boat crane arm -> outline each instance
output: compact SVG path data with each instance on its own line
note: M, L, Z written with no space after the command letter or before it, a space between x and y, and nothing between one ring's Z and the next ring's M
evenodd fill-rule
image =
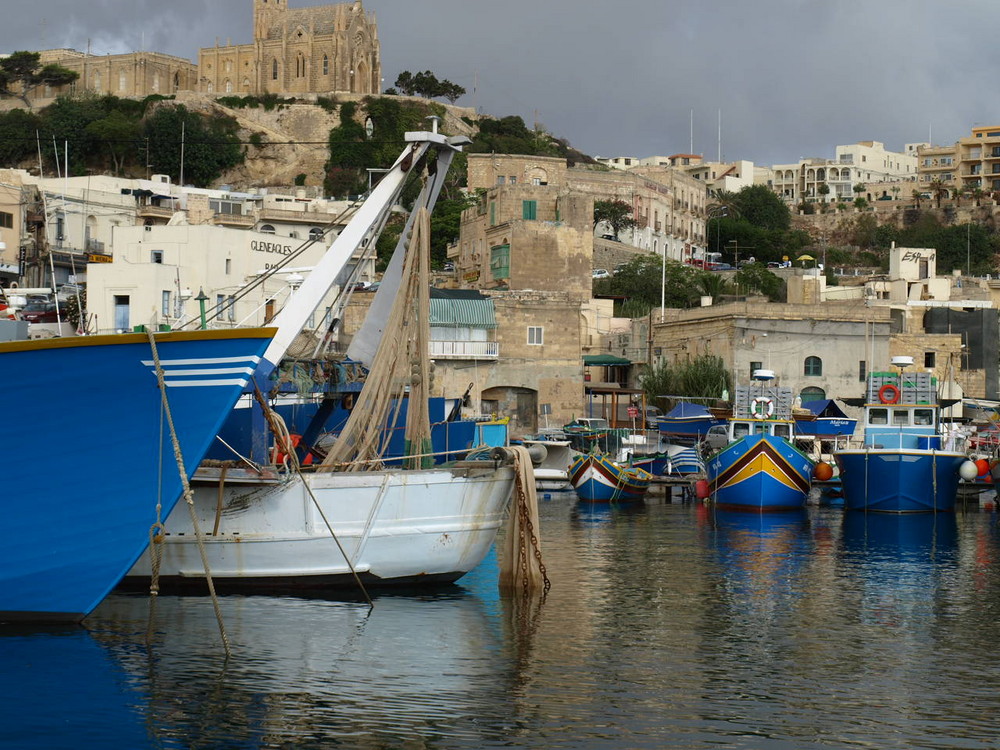
M275 317L271 324L278 329L257 370L258 378L265 377L277 366L300 331L317 308L335 280L373 228L379 226L381 217L397 203L407 177L413 167L419 164L432 146L440 146L442 151L454 153L471 141L463 136L448 137L436 132L436 127L433 132L419 131L404 134L407 145L388 172L384 175L344 229L333 241L296 293Z

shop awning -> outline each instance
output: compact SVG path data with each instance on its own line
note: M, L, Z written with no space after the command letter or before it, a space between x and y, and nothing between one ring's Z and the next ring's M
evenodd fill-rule
M584 355L583 362L585 366L608 366L631 365L631 360L608 354L601 354L599 355Z

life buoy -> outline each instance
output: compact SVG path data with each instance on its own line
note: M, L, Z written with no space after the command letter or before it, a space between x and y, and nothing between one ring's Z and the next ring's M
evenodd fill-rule
M763 397L754 397L751 402L750 407L751 415L755 418L770 418L774 413L774 403L771 398Z
M884 404L894 404L899 402L900 394L900 390L896 385L890 384L885 384L879 389L878 394L879 401Z
M287 456L276 443L273 450L273 463L276 465L282 465L286 462ZM301 435L295 434L290 434L289 439L292 449L296 448L299 444L301 440ZM311 452L306 454L305 458L301 462L301 466L307 466L312 464L313 456Z

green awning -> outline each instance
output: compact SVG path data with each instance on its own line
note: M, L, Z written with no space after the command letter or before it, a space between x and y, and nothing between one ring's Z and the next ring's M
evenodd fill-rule
M450 327L483 328L490 329L497 327L493 300L482 295L477 290L446 290L432 289L430 303L430 325L434 327Z
M604 366L631 365L631 360L608 354L602 354L600 355L584 355L583 362L585 366Z

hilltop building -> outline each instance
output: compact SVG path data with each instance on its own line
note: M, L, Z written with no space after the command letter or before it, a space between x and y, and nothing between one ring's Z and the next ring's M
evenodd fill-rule
M978 190L987 193L1000 191L1000 125L972 128L969 136L962 138L951 146L933 146L925 143L918 151L919 179L920 186L928 198L934 197L932 188L938 183L948 190L958 189L964 192L973 193Z
M287 0L253 0L253 41L246 44L214 46L200 49L197 64L180 57L145 51L110 55L95 55L70 49L56 49L41 51L42 64L54 63L79 73L79 80L65 87L47 87L36 93L33 103L45 105L61 94L86 91L102 94L140 98L156 94L171 95L187 91L224 95L298 94L344 92L366 95L382 92L380 47L375 16L364 11L361 0L306 8L287 8Z
M851 203L857 197L863 197L870 201L884 197L891 198L896 197L903 192L902 183L912 183L916 186L918 175L916 149L915 144L908 144L902 153L889 151L879 141L862 141L855 144L836 146L834 159L806 158L795 163L774 165L769 168L756 168L755 184L765 184L792 206L807 202ZM830 190L824 195L821 189L824 185ZM863 186L863 190L855 192L857 186Z

